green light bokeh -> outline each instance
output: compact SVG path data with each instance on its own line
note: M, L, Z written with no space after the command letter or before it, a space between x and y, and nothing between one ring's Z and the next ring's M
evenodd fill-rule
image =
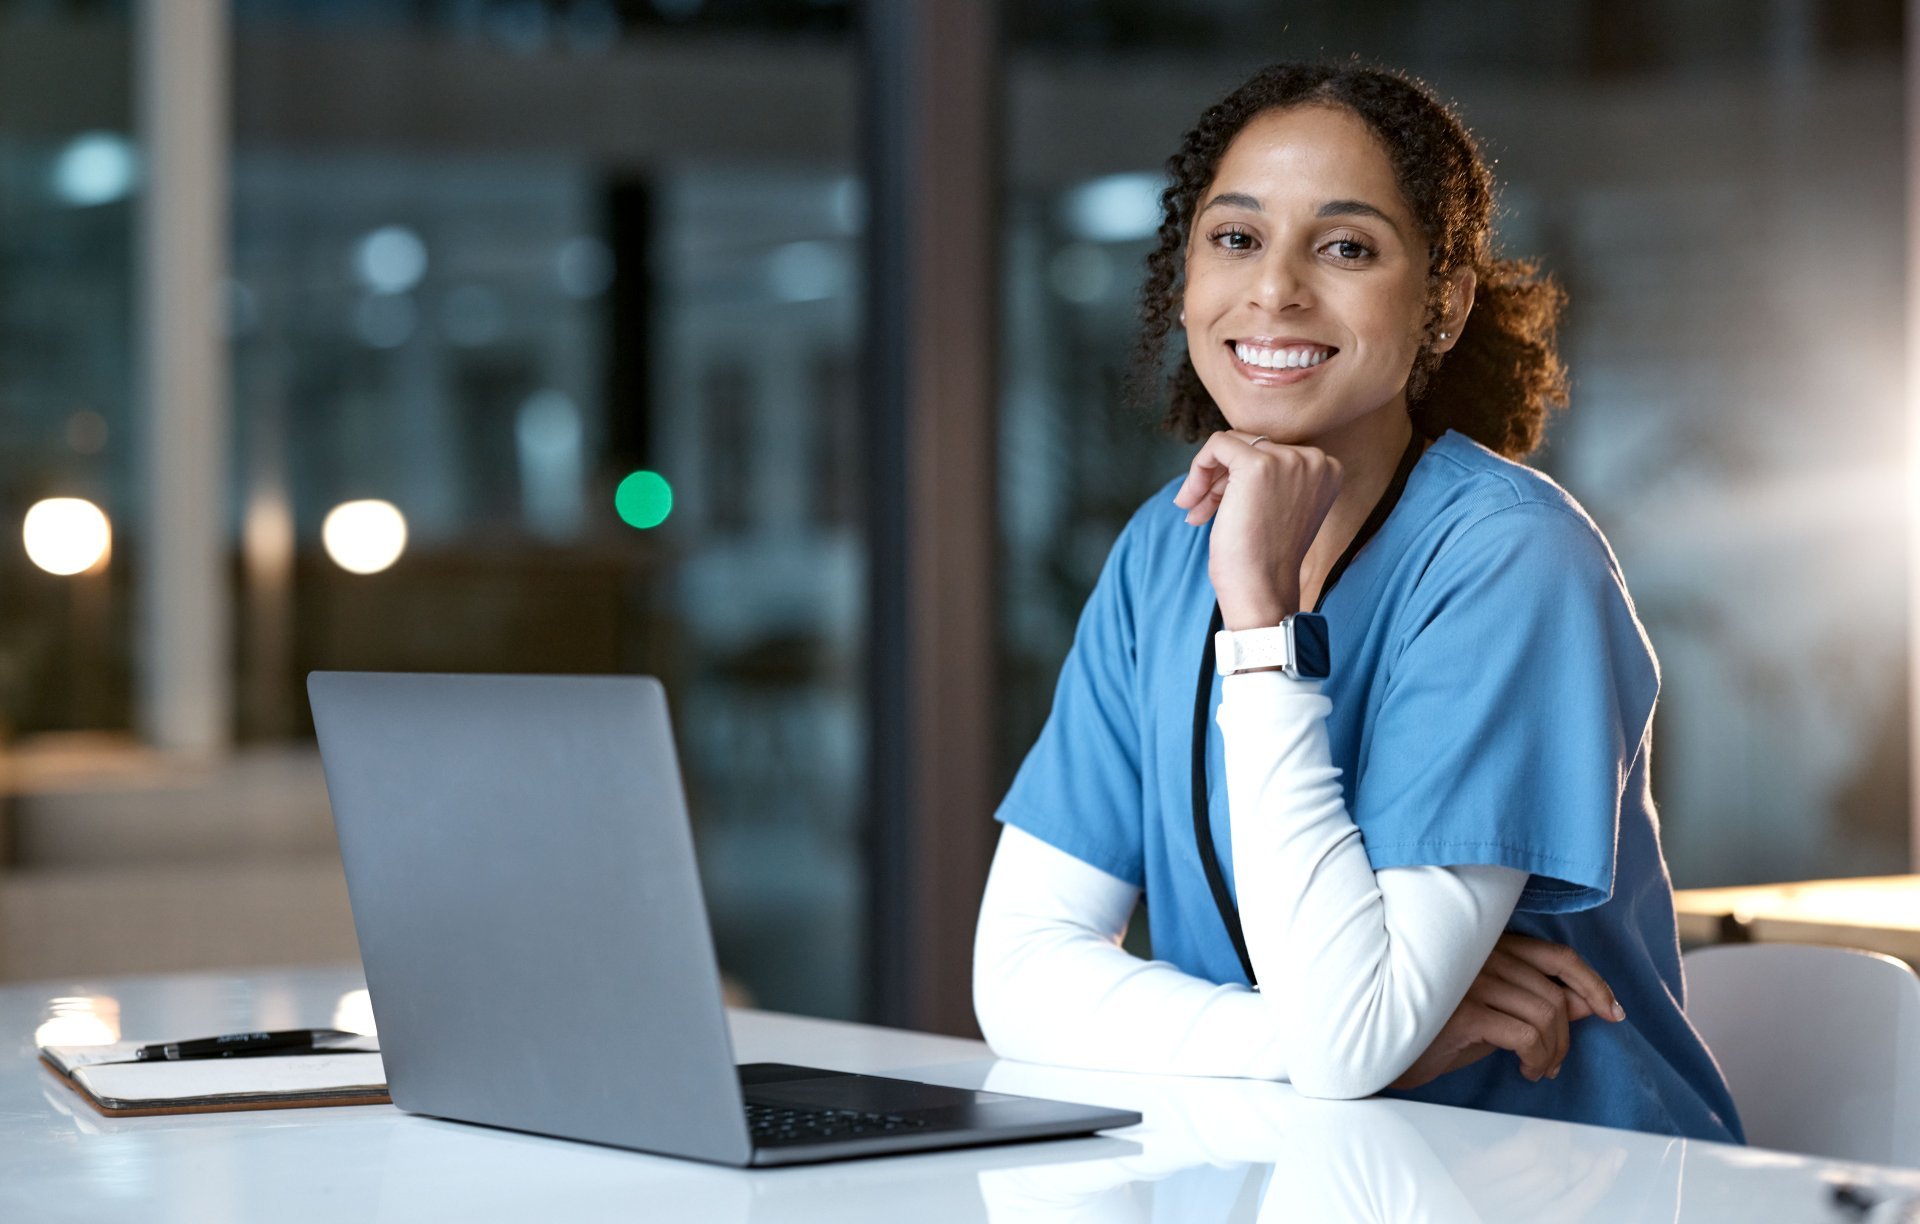
M646 470L629 473L618 485L615 495L616 512L623 521L637 529L648 529L661 525L671 512L673 497L671 486L660 474Z

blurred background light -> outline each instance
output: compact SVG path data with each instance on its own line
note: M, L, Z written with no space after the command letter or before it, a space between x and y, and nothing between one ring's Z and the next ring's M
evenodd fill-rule
M592 236L578 236L561 243L556 256L556 275L561 288L568 296L578 299L589 299L599 296L611 285L615 270L612 252L604 241Z
M545 388L526 399L517 412L515 428L524 518L533 532L551 540L563 540L575 535L584 522L585 507L582 495L585 465L583 449L584 432L580 408L570 396L559 390Z
M403 293L415 287L424 276L428 263L428 253L424 242L414 230L402 225L387 225L374 230L362 237L355 247L354 268L361 281L375 293L394 294Z
M407 539L407 527L404 515L391 503L377 498L343 502L327 514L322 527L323 545L329 557L341 568L356 574L373 574L391 567L404 552Z
M847 283L849 270L844 258L834 245L826 242L808 240L783 244L774 250L769 258L768 273L775 298L787 302L802 302L828 299L839 295Z
M856 176L844 176L833 185L829 208L836 228L843 235L856 236L864 232L866 219L867 201L865 184Z
M1062 217L1066 227L1076 238L1091 242L1116 242L1136 240L1154 235L1160 222L1159 193L1164 183L1159 176L1145 173L1123 173L1092 179L1067 192L1062 201Z
M635 528L648 529L659 525L670 515L673 499L671 486L659 473L640 469L630 474L622 480L616 490L615 501L616 510L622 520Z
M53 192L62 202L75 207L88 207L114 202L127 196L133 188L136 171L136 153L130 141L119 134L103 131L91 131L76 136L64 146L54 162L52 184Z
M90 501L77 498L54 498L40 501L29 509L24 519L23 538L29 559L41 569L55 575L75 575L91 569L108 557L112 530L106 515Z

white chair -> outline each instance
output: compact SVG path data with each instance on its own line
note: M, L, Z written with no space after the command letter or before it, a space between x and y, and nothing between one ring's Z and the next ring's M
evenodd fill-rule
M1778 944L1734 944L1701 948L1684 956L1688 1017L1709 1046L1727 1079L1750 1144L1758 1147L1887 1165L1920 1166L1920 977L1904 962L1883 954L1848 948Z

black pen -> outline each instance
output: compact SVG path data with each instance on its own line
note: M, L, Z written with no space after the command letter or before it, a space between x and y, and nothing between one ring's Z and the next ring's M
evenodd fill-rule
M143 1046L135 1052L134 1059L141 1061L202 1059L305 1052L321 1052L345 1039L356 1038L359 1034L331 1029L290 1030L238 1033L170 1043L159 1043Z

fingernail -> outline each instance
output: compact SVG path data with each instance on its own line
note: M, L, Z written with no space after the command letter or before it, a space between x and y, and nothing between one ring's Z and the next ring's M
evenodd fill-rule
M1616 999L1613 1005L1612 1012L1612 1018L1616 1021L1620 1021L1625 1019L1625 1012L1623 1008Z
M1552 1070L1548 1072L1547 1078L1554 1079L1560 1074L1561 1067L1557 1064Z

